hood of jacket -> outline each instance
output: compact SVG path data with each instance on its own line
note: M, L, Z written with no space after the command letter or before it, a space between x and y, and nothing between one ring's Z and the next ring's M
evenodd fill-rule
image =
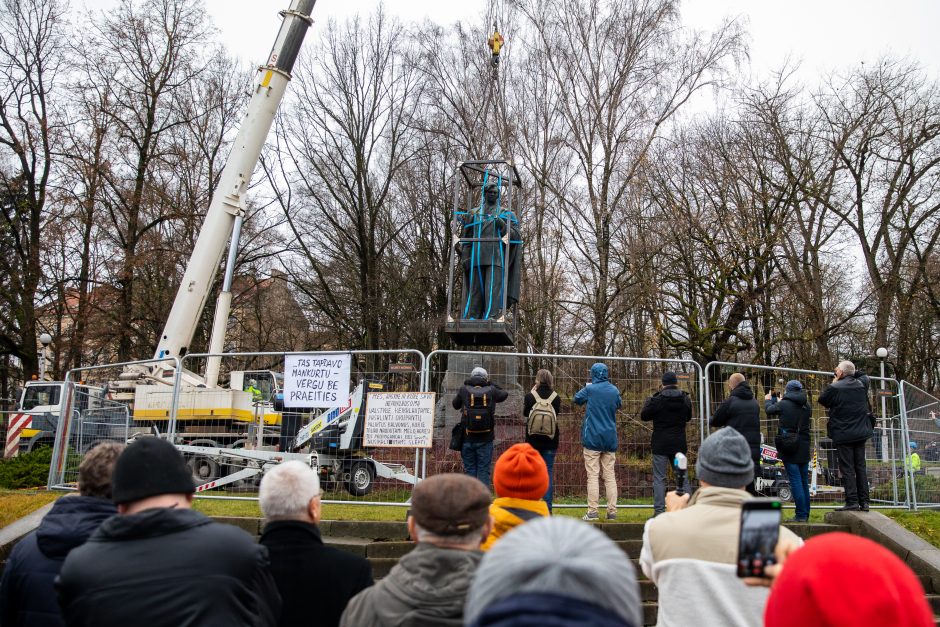
M152 508L134 514L114 516L103 523L90 540L113 541L123 541L162 536L213 523L210 519L200 512L191 509L169 508Z
M802 390L798 391L786 391L782 398L791 401L797 405L801 407L806 404L808 400L806 392Z
M438 618L442 619L462 616L466 595L482 556L482 552L443 548L427 543L419 543L412 551L402 557L386 578L372 589L372 606L379 625L396 625L420 623L431 624Z
M464 385L469 386L485 386L489 384L489 380L484 377L478 375L476 376L472 376L464 381Z
M592 381L595 384L602 382L608 381L609 375L609 371L606 365L602 363L595 363L590 370Z
M753 392L747 382L743 382L738 385L732 390L731 389L730 395L740 398L743 400L750 400L754 398Z
M52 559L64 559L72 549L85 543L94 532L103 522L118 513L115 505L109 500L100 498L81 496L66 496L56 501L52 508L42 520L36 532L37 545L44 555Z
M684 393L676 386L669 385L664 387L659 391L659 395L665 398L670 398L668 399L677 398L682 398Z

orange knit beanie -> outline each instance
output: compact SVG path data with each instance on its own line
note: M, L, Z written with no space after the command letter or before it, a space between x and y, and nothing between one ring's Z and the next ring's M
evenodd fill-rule
M549 480L546 464L539 453L530 445L526 443L521 443L513 446L504 452L496 462L493 477L493 483L497 497L505 497L532 500L538 500L543 498L548 490Z

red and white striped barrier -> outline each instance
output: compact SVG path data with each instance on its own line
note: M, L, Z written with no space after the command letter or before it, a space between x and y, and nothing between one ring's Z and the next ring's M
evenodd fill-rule
M5 445L4 458L10 458L18 455L21 432L25 429L31 427L32 421L32 414L11 414L9 421L6 441Z

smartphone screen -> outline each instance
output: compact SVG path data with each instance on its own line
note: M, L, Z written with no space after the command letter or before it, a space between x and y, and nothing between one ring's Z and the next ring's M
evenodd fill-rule
M764 567L775 563L775 548L777 543L781 518L781 505L779 501L767 499L754 499L742 503L740 533L737 563L737 577L764 577Z

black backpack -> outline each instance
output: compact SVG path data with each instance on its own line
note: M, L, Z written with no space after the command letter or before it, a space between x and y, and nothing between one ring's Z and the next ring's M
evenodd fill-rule
M494 387L490 384L482 386L466 386L468 397L463 406L463 423L467 433L490 433L494 428L494 419L495 411L493 397Z

